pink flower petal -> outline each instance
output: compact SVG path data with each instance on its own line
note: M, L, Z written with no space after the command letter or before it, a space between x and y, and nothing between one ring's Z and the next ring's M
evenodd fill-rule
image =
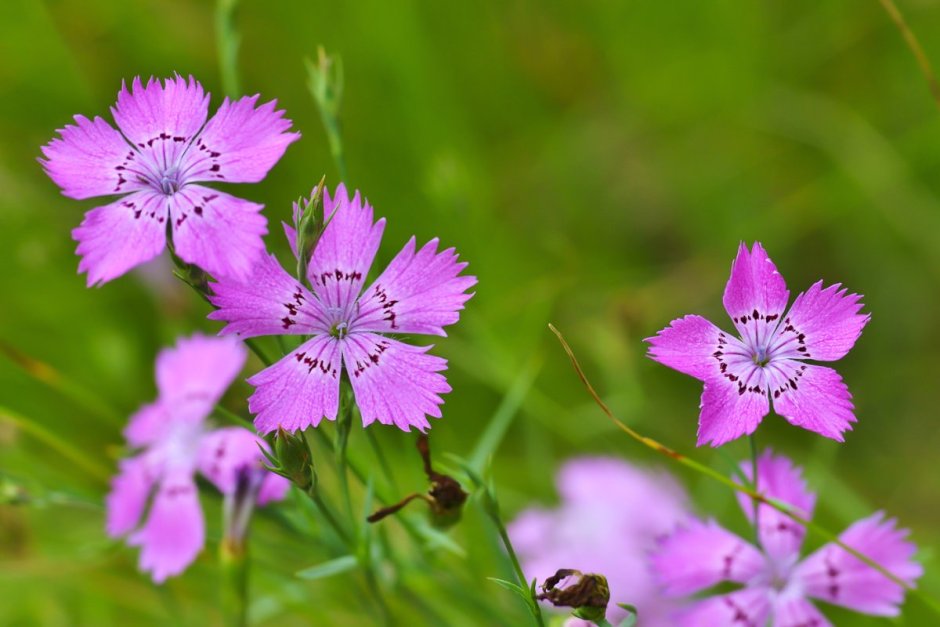
M765 561L760 552L749 543L710 520L706 522L693 519L662 540L660 546L652 553L651 560L653 573L667 595L682 596L700 591L722 582L746 583L763 569Z
M904 597L903 588L832 542L822 547L797 566L793 576L802 583L808 596L864 613L883 616L898 616ZM907 540L908 530L897 527L894 519L885 519L882 511L856 522L840 535L840 540L883 566L890 572L909 584L913 584L923 573L922 566L912 560L917 547Z
M285 478L272 472L266 471L266 473L259 491L257 498L257 506L263 506L273 502L283 500L290 488L291 482Z
M271 101L256 107L259 94L233 101L226 98L187 152L181 165L181 175L188 181L216 181L232 183L253 183L261 181L283 155L289 145L300 137L300 133L286 133L292 122L283 117L284 111L275 109L277 101Z
M204 520L195 483L189 473L178 471L163 478L148 515L145 525L129 538L129 544L141 547L139 562L140 569L151 574L154 582L161 583L168 577L178 575L194 561L204 544Z
M216 294L208 298L218 310L208 315L210 319L228 322L222 333L235 333L244 338L267 335L297 334L314 335L329 333L330 322L320 303L310 291L285 271L273 255L262 255L246 281L222 280L210 285Z
M726 310L741 334L753 346L763 345L776 328L786 307L789 294L784 280L759 242L754 244L751 251L742 243L732 267L731 274L724 293L723 302Z
M681 627L764 627L771 613L770 590L762 587L747 588L723 595L711 597L696 603L688 609L679 613L677 625Z
M188 82L178 75L161 83L152 77L144 87L138 76L134 80L130 91L123 83L116 105L111 110L120 131L143 153L139 160L151 163L155 169L166 170L175 165L205 121L208 111L209 95L205 93L201 85L190 75Z
M228 277L236 279L245 279L262 256L265 249L262 237L267 231L265 218L260 212L264 206L219 191L196 185L187 185L169 198L175 250L183 260L196 265L217 277Z
M255 425L261 435L275 431L279 427L290 432L318 425L322 419L335 420L338 408L339 397L340 371L342 359L337 340L329 335L320 335L309 340L276 363L253 376L247 381L257 389L248 400L250 411L255 414Z
M132 415L123 433L129 444L134 447L143 447L158 441L164 432L166 426L171 420L166 406L159 401L145 405Z
M811 519L816 499L815 494L809 491L800 469L785 457L773 454L772 450L766 450L758 460L758 490L761 494L789 505L803 518ZM797 557L805 535L805 528L787 516L765 504L761 504L758 511L759 527L762 547L767 554L778 561L791 563ZM737 498L748 520L753 524L753 500L746 495L738 493ZM751 461L746 461L741 463L741 470L750 481L753 475Z
M457 322L463 305L472 295L464 292L478 282L474 276L458 276L468 264L456 261L458 257L452 248L437 253L438 239L433 239L415 253L415 239L413 236L360 300L359 314L352 326L357 330L381 332L430 334L446 336L443 327Z
M82 199L105 195L130 193L145 187L128 170L136 152L118 132L99 116L90 120L78 114L75 118L76 125L68 125L58 131L61 138L54 139L41 149L46 159L39 159L45 171L62 190L63 194L71 198Z
M800 596L793 595L789 596L779 595L774 602L772 627L832 627L832 625L810 601Z
M72 238L78 242L76 252L82 257L78 271L88 273L87 280L88 286L104 283L122 275L132 268L152 259L161 252L165 244L167 209L165 196L148 191L139 191L114 202L94 209L86 213L81 225L72 231Z
M109 536L116 537L126 534L135 529L146 506L154 480L145 456L139 456L120 461L120 473L111 481L111 490L106 499L106 507L107 517L106 528Z
M239 473L244 470L260 474L268 472L263 469L262 462L263 456L259 447L263 446L267 451L268 445L255 434L241 427L224 427L205 434L199 442L198 457L198 470L224 494L234 493L237 485Z
M343 341L343 357L364 425L377 421L383 424L393 424L408 432L412 426L421 431L431 428L426 416L441 417L440 405L444 403L439 395L451 391L445 377L438 373L446 369L446 360L425 353L432 347L416 347L388 338L370 333L352 333Z
M824 289L820 280L797 297L782 324L774 343L774 356L825 361L838 360L845 356L854 345L871 316L858 314L863 306L860 302L861 296L856 294L847 294L847 290L836 284Z
M683 373L704 381L709 378L722 376L720 355L715 354L722 351L730 340L736 348L740 343L737 338L729 337L719 328L703 317L695 315L689 315L672 321L670 325L659 332L656 336L643 340L650 344L648 355L652 359Z
M235 337L208 337L197 333L189 337L180 338L175 346L161 351L156 360L156 378L161 400L172 405L173 419L177 420L189 417L180 415L180 401L198 402L198 409L204 408L205 412L193 418L201 421L219 400L241 370L247 358L247 351L242 343Z
M792 385L774 391L774 411L792 424L809 430L840 442L844 441L843 433L851 428L851 424L856 422L853 410L852 397L842 379L835 370L825 367L802 364L799 367L800 376L791 378Z
M709 444L714 447L720 446L743 435L753 433L762 419L769 411L769 402L766 388L761 377L755 377L754 381L744 378L733 381L726 378L713 378L706 381L701 399L697 446Z
M352 306L359 294L380 243L385 222L382 218L373 224L373 209L367 202L363 203L358 190L353 198L349 199L344 185L339 184L333 198L324 189L324 212L329 221L315 248L308 266L308 278L314 291L326 307L345 312Z

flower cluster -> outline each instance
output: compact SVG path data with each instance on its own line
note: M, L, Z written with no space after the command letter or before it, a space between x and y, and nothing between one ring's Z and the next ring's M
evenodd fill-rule
M427 430L429 417L441 417L441 394L451 391L443 374L447 361L426 353L431 346L414 346L391 337L398 334L446 335L444 327L456 322L477 278L460 274L466 266L451 248L440 251L437 238L418 248L413 237L372 284L365 283L382 236L384 219L374 220L372 206L340 184L332 196L324 191L324 220L315 224L295 205L295 228L284 225L294 253L302 255L306 274L297 280L265 252L262 237L268 230L260 206L204 184L260 182L298 136L273 101L258 106L258 96L225 101L207 122L209 96L197 81L177 76L164 81L135 79L130 87L122 86L112 113L117 129L103 119L79 116L42 149L41 165L66 196L78 199L117 195L111 203L90 210L73 234L89 286L104 283L155 257L165 245L184 261L215 277L207 297L219 309L209 317L227 322L222 340L195 336L160 354L157 363L158 400L135 413L124 435L137 454L122 461L108 498L107 532L141 548L140 565L159 582L182 571L196 556L204 543L204 526L194 477L199 472L227 495L250 493L248 500L229 506L241 534L252 506L282 497L288 484L284 478L262 469L264 440L243 428L206 429L205 420L245 362L245 349L238 339L264 335L309 335L300 346L249 380L257 389L248 401L260 434L293 432L337 417L341 380L348 380L364 424L379 423Z
M263 469L261 446L268 446L258 436L243 428L231 427L208 430L205 420L244 365L247 352L239 342L230 338L211 338L195 335L179 340L174 348L162 351L156 361L157 400L144 406L132 416L124 434L129 446L137 450L135 455L123 460L107 500L107 532L114 537L128 535L128 544L141 547L140 568L151 573L155 583L180 573L196 558L204 543L204 521L194 476L199 473L226 495L234 494L243 475L248 475L257 492L256 499L259 505L283 498L289 484L285 479Z
M268 225L259 205L206 185L218 183L260 182L299 136L273 101L258 105L258 96L224 101L209 119L209 95L192 77L123 84L112 112L117 129L103 119L79 116L42 149L41 165L66 196L78 199L115 197L90 211L73 234L89 286L104 283L157 256L165 245L200 278L192 283L215 308L208 318L226 323L218 339L195 335L160 353L156 365L158 398L135 413L123 434L135 454L122 460L107 499L107 533L140 548L140 567L158 583L185 570L203 548L205 532L195 477L199 473L224 494L234 543L242 543L253 506L284 498L290 479L311 495L317 484L303 430L337 418L347 385L365 427L376 422L426 432L451 388L443 374L447 361L396 336L446 335L444 328L457 322L477 278L462 273L468 265L434 238L419 248L413 236L377 277L368 280L386 225L363 196L339 183L332 195L320 184L306 206L294 205L294 226L284 226L299 269L290 273L263 247ZM800 560L800 548L816 501L793 462L769 452L741 469L751 489L799 514L797 519L742 495L741 504L756 533L756 545L689 513L684 492L669 476L643 470L611 458L581 458L567 462L557 478L562 501L558 508L525 510L508 530L529 575L544 580L540 597L592 620L625 616L607 602L635 604L643 625L822 627L830 624L811 601L818 600L875 615L896 616L905 592L922 574L906 532L880 512L850 526L839 539L879 565L879 569L833 542ZM793 424L840 442L856 420L849 390L836 370L805 361L833 362L847 355L868 322L858 295L836 285L813 284L790 304L786 284L760 243L739 248L722 300L738 334L727 333L701 316L684 316L648 339L650 358L703 381L697 444L717 447L754 431L771 409ZM255 389L248 402L258 434L278 433L274 455L259 435L240 427L209 429L207 419L247 360L242 340L260 336L297 336L279 360L247 380ZM467 495L455 479L432 470L427 439L418 442L431 488L427 495L415 493L369 517L378 521L418 497L428 501L440 529L456 524ZM742 588L693 602L679 599L728 582ZM322 193L322 220L314 213Z

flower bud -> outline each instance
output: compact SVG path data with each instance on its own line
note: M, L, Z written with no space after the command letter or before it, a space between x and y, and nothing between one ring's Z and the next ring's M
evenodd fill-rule
M267 457L272 464L268 469L288 479L304 492L309 492L316 487L317 478L309 447L302 431L295 434L288 433L282 429L278 429L273 445L276 458Z
M542 585L542 593L538 596L538 600L546 600L558 607L572 607L574 616L585 620L597 622L605 619L607 606L610 599L610 593L606 578L599 574L585 574L573 569L560 569L552 576L546 579Z
M325 184L325 175L312 191L308 199L300 198L293 204L293 219L296 232L296 249L298 261L298 279L304 282L306 275L306 268L313 251L325 227L323 211L319 211Z

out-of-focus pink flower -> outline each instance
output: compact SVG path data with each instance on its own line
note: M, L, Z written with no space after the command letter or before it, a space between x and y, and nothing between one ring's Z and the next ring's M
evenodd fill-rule
M264 251L262 237L266 232L266 221L260 213L263 206L199 184L204 183L252 183L261 181L299 134L286 132L291 125L273 101L257 106L258 96L244 97L236 101L225 100L207 123L209 96L198 82L178 76L161 82L152 78L145 85L136 77L130 90L123 84L112 112L118 131L101 117L75 116L75 124L59 129L59 137L42 147L44 169L66 196L80 200L100 196L121 196L109 204L90 210L73 234L81 260L78 271L86 272L89 286L109 281L161 253L169 231L178 257L214 275L245 277Z
M129 446L139 450L136 455L121 461L119 474L114 478L107 500L107 533L113 537L128 536L128 543L141 548L139 565L158 583L181 572L196 558L204 543L204 521L195 480L196 472L200 473L226 495L234 493L240 478L247 473L257 477L257 502L261 504L283 498L289 486L285 479L263 469L259 445L267 446L263 440L246 429L235 427L206 430L205 419L244 365L247 353L241 343L233 338L211 338L196 335L179 340L175 348L163 350L157 358L156 371L158 399L143 407L132 417L124 433Z
M555 509L535 508L523 511L508 527L510 538L521 560L526 575L542 581L562 568L605 575L610 591L609 620L615 625L627 614L615 604L626 603L637 606L643 627L670 627L669 615L678 605L657 590L649 567L648 554L656 545L656 539L672 531L689 517L686 494L670 475L637 467L619 459L600 457L583 457L570 460L560 470L557 481L562 503ZM587 624L572 618L571 624Z
M827 544L800 562L800 550L805 533L804 527L771 507L761 504L757 513L760 547L756 547L712 521L693 520L663 540L653 555L654 571L665 592L674 597L691 595L723 582L743 584L743 588L696 602L676 615L676 625L683 627L713 626L764 625L770 620L773 627L827 627L831 625L810 600L817 599L871 615L896 616L904 596L904 588L833 543ZM922 567L911 559L917 547L906 539L908 532L880 512L852 524L839 539L876 562L910 585L922 574ZM804 518L811 518L816 495L808 491L800 470L787 459L767 451L758 461L758 487L764 495L789 505ZM754 511L751 499L739 494L739 501L749 521L754 525ZM740 466L749 480L753 474L748 461Z
M328 222L309 260L307 275L312 292L284 269L273 256L266 256L247 281L223 280L210 285L216 294L209 299L218 309L208 317L228 323L221 333L234 333L242 337L291 334L313 336L276 363L248 379L257 388L248 401L260 434L273 432L279 428L291 432L320 424L322 419L335 420L338 409L341 371L345 367L364 425L377 421L408 431L412 426L423 432L431 426L427 417L441 417L442 395L451 389L441 371L446 370L446 360L426 353L432 346L416 346L393 339L388 334L447 335L442 327L456 323L477 278L460 274L466 267L452 247L439 252L436 237L418 250L413 237L368 288L362 290L384 231L385 219L373 221L373 208L356 193L351 199L341 183L332 197L324 190L324 213ZM288 239L295 243L294 230L287 226Z
M861 314L860 295L850 294L838 284L823 288L821 280L799 295L785 315L789 294L784 280L759 242L750 251L741 243L722 301L741 337L730 336L702 316L690 315L676 320L650 339L649 357L679 371L704 381L697 444L719 446L742 435L753 433L773 403L774 411L795 425L841 442L855 420L851 395L838 373L830 368L806 364L801 360L835 361L848 354L871 316Z

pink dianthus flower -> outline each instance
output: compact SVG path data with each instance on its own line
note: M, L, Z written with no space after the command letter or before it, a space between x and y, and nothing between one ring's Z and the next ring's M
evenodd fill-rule
M648 340L650 358L703 381L697 445L719 446L755 430L773 403L774 411L791 423L840 442L856 420L849 390L835 369L803 363L805 359L834 362L847 354L871 317L861 314L860 295L850 294L838 284L823 288L821 280L799 295L785 314L789 293L783 279L759 242L750 251L741 243L722 301L741 337L730 335L699 315L688 315L675 321Z
M801 561L799 555L806 528L766 504L760 504L757 514L760 548L724 529L714 521L694 520L664 539L652 556L654 572L665 593L675 597L691 595L723 582L743 584L743 589L706 598L677 613L675 624L679 627L764 626L770 619L772 627L832 627L830 623L810 600L817 599L870 615L896 616L904 596L903 588L834 543L828 543ZM911 559L917 547L906 540L908 531L896 527L896 521L879 512L853 524L840 535L840 540L877 562L903 581L912 584L922 573L922 567ZM758 485L763 495L789 505L805 519L811 518L816 495L808 490L799 468L786 458L766 451L758 461ZM739 493L739 503L749 521L754 525L754 508L750 498ZM741 464L743 473L751 480L751 463Z
M75 123L58 130L60 136L42 147L44 169L66 196L80 200L100 196L121 196L112 202L89 211L73 234L81 260L78 271L87 273L88 286L107 282L160 254L170 232L176 255L214 275L244 277L263 252L267 221L260 213L263 206L198 183L253 183L262 180L299 134L285 132L292 126L272 101L257 107L258 95L231 101L227 98L207 123L209 96L198 82L178 76L161 82L152 78L145 85L136 77L130 90L124 84L111 111L119 131L102 118L75 115Z
M139 566L158 583L183 571L197 556L204 544L204 521L195 480L196 472L202 474L224 494L233 495L246 472L256 490L258 505L283 498L289 486L287 480L264 469L259 445L268 447L262 439L244 428L228 427L212 430L206 428L205 419L244 365L246 353L242 344L233 338L211 338L195 335L179 340L176 347L161 352L156 363L158 399L133 415L124 433L129 446L139 450L136 455L121 461L119 474L114 478L107 500L107 533L113 537L128 535L128 543L141 548Z
M443 327L457 322L476 277L460 275L468 263L459 262L453 247L439 252L436 237L417 250L414 236L370 286L362 289L380 243L385 223L384 218L373 222L373 208L356 193L351 199L341 183L332 197L324 190L324 212L327 224L314 249L306 271L312 292L281 267L274 256L265 256L246 281L223 279L210 285L215 293L209 300L219 309L208 316L228 323L221 333L235 333L242 337L291 334L313 336L280 360L247 380L257 388L248 401L259 433L266 434L281 428L290 432L318 425L322 419L335 420L338 409L341 372L345 368L365 427L374 422L393 424L406 431L413 427L423 431L430 427L427 416L441 417L441 395L451 389L441 371L446 370L446 360L426 353L432 346L416 346L393 339L386 334L428 334L446 336ZM294 229L286 227L290 241L296 246Z

